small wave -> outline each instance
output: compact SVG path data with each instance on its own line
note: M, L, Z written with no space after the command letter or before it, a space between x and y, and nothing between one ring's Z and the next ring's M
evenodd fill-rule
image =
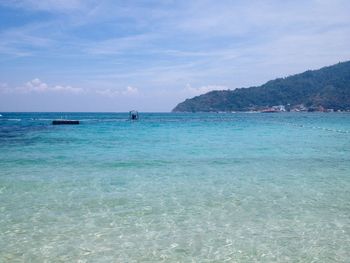
M29 120L36 121L52 121L52 119L44 118L32 118Z

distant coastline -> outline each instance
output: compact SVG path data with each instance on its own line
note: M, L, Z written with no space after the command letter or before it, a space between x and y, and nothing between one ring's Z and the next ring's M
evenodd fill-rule
M301 104L300 105L296 105L292 107L283 105L279 105L268 107L263 107L263 108L246 111L195 111L191 113L194 113L204 112L211 113L262 113L273 113L292 112L320 112L324 113L337 112L349 112L350 114L350 109L344 110L337 109L339 110L337 110L325 108L321 106L317 107L306 107L305 105ZM173 111L174 113L178 112L182 112L180 111ZM188 111L183 111L189 113Z
M311 112L315 111L322 112L345 111L350 111L350 61L346 61L332 66L322 68L318 70L310 70L303 73L283 78L279 78L268 82L258 87L243 88L232 90L211 91L207 93L184 101L178 104L173 110L173 112L225 112L240 111L273 112L293 111L298 112Z

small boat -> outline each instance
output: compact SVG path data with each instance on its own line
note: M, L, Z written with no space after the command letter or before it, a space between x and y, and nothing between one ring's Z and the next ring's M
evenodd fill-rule
M137 111L135 110L133 110L129 112L129 119L132 120L138 120L139 119L139 115Z
M75 125L80 124L80 121L78 120L70 120L64 119L60 119L58 120L54 120L52 121L52 125Z
M274 113L281 112L275 109L265 109L260 112L262 113Z

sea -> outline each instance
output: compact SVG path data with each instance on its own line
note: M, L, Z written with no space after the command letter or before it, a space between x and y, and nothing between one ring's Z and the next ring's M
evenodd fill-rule
M0 262L253 262L350 262L350 113L139 113L139 121L130 121L128 113L1 113L0 122ZM52 119L80 119L80 125L51 125Z

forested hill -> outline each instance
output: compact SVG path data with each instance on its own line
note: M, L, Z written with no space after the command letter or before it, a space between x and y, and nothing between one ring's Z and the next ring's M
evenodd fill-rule
M232 90L212 91L207 93L184 101L178 104L173 110L173 112L196 112L200 111L204 112L215 111L237 111L260 110L277 105L287 105L292 108L298 105L304 105L308 108L322 107L327 109L342 110L350 110L350 61L349 61L315 70L310 70L303 73L283 78L272 80L260 86L247 88L243 88Z

